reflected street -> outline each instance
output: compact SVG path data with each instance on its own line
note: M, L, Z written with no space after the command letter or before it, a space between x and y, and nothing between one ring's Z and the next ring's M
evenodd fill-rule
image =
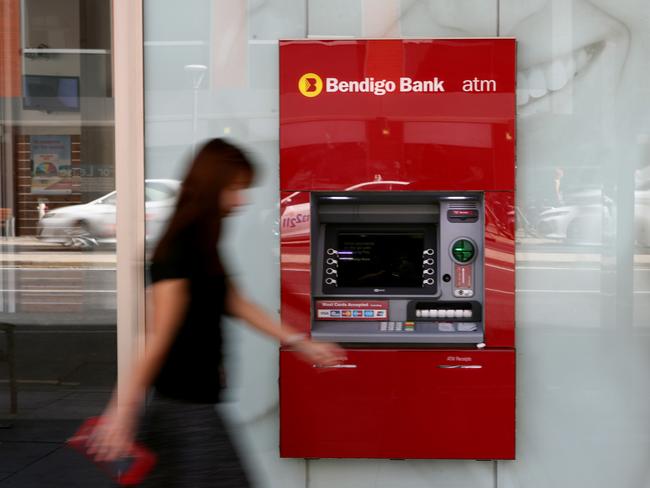
M0 362L0 417L6 417L10 404L10 358L13 353L17 394L17 417L14 421L33 419L80 419L97 413L107 399L114 384L116 373L116 347L115 254L113 250L86 252L69 250L60 245L44 243L32 237L0 238L0 323L5 324L0 339L0 353L7 359ZM13 340L13 350L10 350L10 334Z

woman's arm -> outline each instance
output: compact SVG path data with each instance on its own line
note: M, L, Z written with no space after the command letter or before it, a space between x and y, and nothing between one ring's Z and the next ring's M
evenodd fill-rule
M152 306L153 312L151 334L147 334L147 342L144 355L136 361L132 374L128 377L126 385L119 392L115 391L108 407L102 417L102 421L94 434L90 452L95 453L97 460L112 460L123 455L132 442L137 418L146 392L160 369L181 323L189 300L188 283L186 279L171 279L158 282L151 287Z
M346 359L344 350L337 345L332 343L313 342L307 339L305 335L286 324L282 324L276 319L256 304L243 296L231 282L228 287L226 306L228 313L247 322L256 329L265 334L274 338L283 344L292 346L301 354L306 361L323 366L329 366L337 364Z

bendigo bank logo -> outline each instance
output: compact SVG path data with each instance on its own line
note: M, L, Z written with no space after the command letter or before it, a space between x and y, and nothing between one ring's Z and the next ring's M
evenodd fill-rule
M437 76L424 80L416 80L409 77L401 77L395 80L385 79L377 79L373 77L366 77L361 80L340 80L334 77L323 78L316 73L310 72L301 76L298 81L298 89L303 96L310 98L316 97L324 91L328 93L365 93L377 96L382 96L394 93L445 93L445 81ZM487 91L496 91L496 80L480 80L476 78L472 80L464 80L462 89L464 92ZM478 89L470 84L478 82L482 83ZM488 84L486 90L484 83Z
M318 96L321 92L323 88L323 82L322 78L318 75L314 73L306 73L300 77L298 83L298 87L300 92L303 96L311 98Z

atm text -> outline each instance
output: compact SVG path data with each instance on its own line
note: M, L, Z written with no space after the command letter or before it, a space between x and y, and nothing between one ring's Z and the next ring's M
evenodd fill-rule
M441 93L446 92L445 81L437 77L427 80L415 80L409 77L402 77L396 81L384 79L376 79L372 77L367 77L362 80L353 80L347 81L332 77L329 77L325 79L325 91L329 93L370 93L377 96L381 96L395 92L402 93ZM476 77L472 79L463 80L461 88L462 92L495 92L497 88L496 81L491 79L480 79Z

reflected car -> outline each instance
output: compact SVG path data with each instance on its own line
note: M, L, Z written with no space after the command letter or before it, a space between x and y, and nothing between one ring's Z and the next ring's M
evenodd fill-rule
M309 233L310 231L310 205L307 201L302 203L295 203L286 206L280 218L280 226L284 238L299 237ZM394 180L382 180L378 181L365 182L351 186L342 191L366 190L379 191L401 190L408 186L409 182L398 181ZM295 198L305 192L294 192L281 200L281 205L284 204L292 203ZM279 228L275 235L280 235Z
M575 194L570 197L573 204L555 207L544 211L540 213L537 228L539 235L547 238L558 239L570 244L591 245L598 245L603 243L604 238L613 233L615 228L615 213L614 202L602 194L601 190L586 190ZM634 194L634 228L635 244L642 246L650 246L650 181L638 182Z
M116 205L117 195L115 190L105 196L85 204L67 206L47 211L39 220L37 237L43 241L59 243L69 247L85 249L92 248L102 245L114 245L116 241ZM181 185L180 181L167 179L146 179L145 184L145 199L146 233L147 242L154 242L162 232L169 217L173 211Z

